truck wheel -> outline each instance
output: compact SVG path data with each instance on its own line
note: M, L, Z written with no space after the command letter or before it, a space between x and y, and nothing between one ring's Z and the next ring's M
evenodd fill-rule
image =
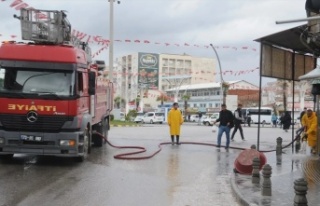
M84 132L79 138L79 153L82 153L82 155L78 157L77 156L77 161L79 162L83 162L87 157L90 151L90 143L89 145L90 139L90 132L88 128L84 131Z
M9 160L13 158L14 154L1 154L0 157L0 159L7 160Z
M107 118L105 119L104 120L102 126L102 133L103 135L107 140L108 136L109 126L109 122ZM105 140L101 141L104 142L104 141Z
M99 133L106 138L107 138L108 134L108 121L109 120L105 119L103 121L102 119L101 125L97 128L97 132ZM93 135L92 138L94 145L94 146L98 147L102 147L103 143L104 143L104 139L99 135Z

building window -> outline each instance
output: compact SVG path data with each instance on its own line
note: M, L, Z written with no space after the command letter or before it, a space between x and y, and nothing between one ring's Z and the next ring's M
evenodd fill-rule
M212 107L212 103L209 103L209 107L211 108Z
M202 108L206 107L206 104L200 104L201 109Z
M169 61L169 66L175 66L175 60L171 59Z
M168 59L163 59L163 66L167 67L168 65Z
M193 107L196 108L197 106L197 104L194 104Z
M219 103L215 103L215 106L216 108L220 106L220 104Z

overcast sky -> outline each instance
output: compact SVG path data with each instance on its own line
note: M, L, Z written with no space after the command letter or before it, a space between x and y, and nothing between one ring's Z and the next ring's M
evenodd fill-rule
M259 66L259 44L253 40L305 23L275 25L275 21L281 20L305 18L305 0L121 0L120 4L114 4L114 39L123 41L114 43L114 58L135 52L145 52L179 54L186 53L193 56L201 57L216 58L212 48L205 48L211 43L220 48L217 48L223 70L231 70L236 71L253 69ZM63 10L67 11L68 18L74 29L93 36L101 36L105 39L109 39L109 2L105 0L23 0L21 1L36 9ZM19 11L9 6L15 0L0 0L0 7L0 37L0 41L11 39L11 35L17 35L16 40L20 40L20 23L12 17L14 13L19 15ZM258 85L259 75L257 71L242 76L226 75L224 80L237 80L242 79ZM104 50L97 58L108 61L108 50ZM91 46L94 53L102 47L95 44ZM148 41L151 43L134 43L133 40ZM271 81L264 77L263 81ZM129 39L133 42L124 42Z

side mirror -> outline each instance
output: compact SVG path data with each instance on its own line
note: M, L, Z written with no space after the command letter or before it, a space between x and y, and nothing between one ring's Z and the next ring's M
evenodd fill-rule
M88 80L89 86L88 84L89 88L89 92L88 90L89 95L95 95L96 91L96 72L95 72L92 71L88 73L89 81Z

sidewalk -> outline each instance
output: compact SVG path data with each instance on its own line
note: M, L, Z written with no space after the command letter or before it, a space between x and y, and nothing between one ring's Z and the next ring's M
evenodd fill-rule
M304 178L307 180L308 184L307 198L309 206L320 205L320 162L319 157L309 155L308 151L304 154L292 154L291 148L282 151L286 153L277 159L275 152L265 153L267 158L267 162L272 168L271 183L272 193L272 197L265 197L261 195L261 188L263 177L260 171L260 185L255 185L251 183L251 175L232 174L231 179L231 184L234 194L241 204L242 205L251 206L255 205L264 206L293 206L295 194L294 187L294 181L300 178Z

